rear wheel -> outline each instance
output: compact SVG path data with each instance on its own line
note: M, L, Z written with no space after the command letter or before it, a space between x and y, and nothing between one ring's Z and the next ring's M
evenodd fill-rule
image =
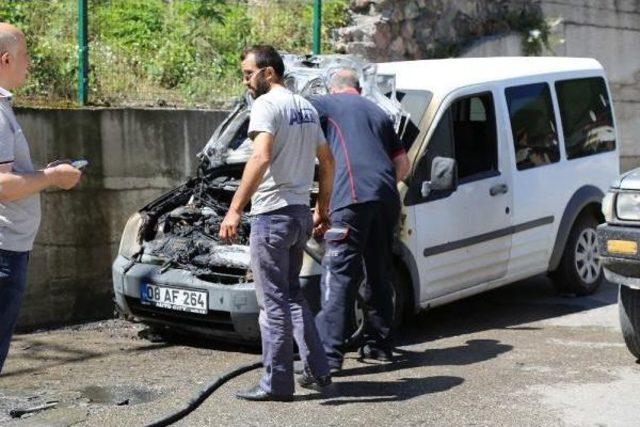
M619 297L619 313L622 332L626 344L630 352L640 361L640 290L630 288L626 286L620 286Z
M598 247L596 229L598 222L594 215L584 212L576 221L571 231L564 250L559 267L551 276L555 287L560 293L582 296L591 294L595 292L603 280L603 271L598 252Z

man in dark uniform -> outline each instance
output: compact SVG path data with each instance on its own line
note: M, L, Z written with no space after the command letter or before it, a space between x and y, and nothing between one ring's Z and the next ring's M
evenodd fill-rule
M391 288L391 254L394 230L399 217L400 205L397 183L409 171L409 161L388 115L373 102L361 96L358 76L355 70L345 68L335 71L329 81L330 95L316 97L310 100L318 112L335 161L335 175L330 207L330 228L326 230L327 225L319 224L315 230L319 233L325 232L326 254L323 260L323 275L321 281L321 310L315 319L327 354L331 370L341 370L344 354L343 344L346 337L347 327L363 271L366 281L364 298L367 309L364 344L360 350L361 357L391 361L392 353L390 334L393 311Z

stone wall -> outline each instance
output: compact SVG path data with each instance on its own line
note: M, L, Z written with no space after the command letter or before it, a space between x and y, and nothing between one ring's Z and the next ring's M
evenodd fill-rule
M337 48L346 52L360 54L371 60L379 61L434 58L455 56L467 45L480 37L516 30L518 26L529 25L542 17L542 12L537 1L489 0L353 0L351 4L352 16L352 26L339 30Z
M611 85L615 111L621 142L621 169L626 170L640 165L640 62L640 0L544 0L538 1L509 0L352 0L353 25L339 31L338 46L343 51L360 54L374 61L439 58L444 57L513 56L522 55L530 30L540 28L549 30L548 23L557 18L563 19L552 32L552 37L565 43L548 43L551 49L543 48L541 53L548 55L591 57L598 59L606 69Z
M61 110L39 109L18 109L17 116L31 145L34 162L40 167L56 158L87 158L90 165L80 186L71 191L47 190L42 195L43 220L29 264L28 288L18 327L24 329L106 317L113 312L110 264L115 256L124 224L129 215L159 195L181 183L188 176L194 174L197 167L196 153L201 149L226 113L217 111L106 109Z

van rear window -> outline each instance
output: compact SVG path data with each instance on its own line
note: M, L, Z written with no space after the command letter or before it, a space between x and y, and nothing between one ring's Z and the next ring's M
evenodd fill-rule
M558 137L554 111L551 98L549 85L545 83L538 83L512 87L505 89L516 156L516 164L518 171L545 165L559 161L560 157L558 145Z
M604 79L598 77L558 81L555 84L561 115L567 158L571 159L583 157L603 152L615 150L615 132L610 100Z

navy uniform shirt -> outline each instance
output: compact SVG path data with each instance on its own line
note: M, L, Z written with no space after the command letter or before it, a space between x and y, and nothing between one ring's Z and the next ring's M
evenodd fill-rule
M320 96L311 98L311 102L318 112L324 132L335 160L335 172L333 190L331 198L331 212L349 205L373 201L379 201L389 204L399 204L399 195L397 189L395 167L391 159L406 152L394 130L393 123L384 111L374 103L355 92L351 92Z

